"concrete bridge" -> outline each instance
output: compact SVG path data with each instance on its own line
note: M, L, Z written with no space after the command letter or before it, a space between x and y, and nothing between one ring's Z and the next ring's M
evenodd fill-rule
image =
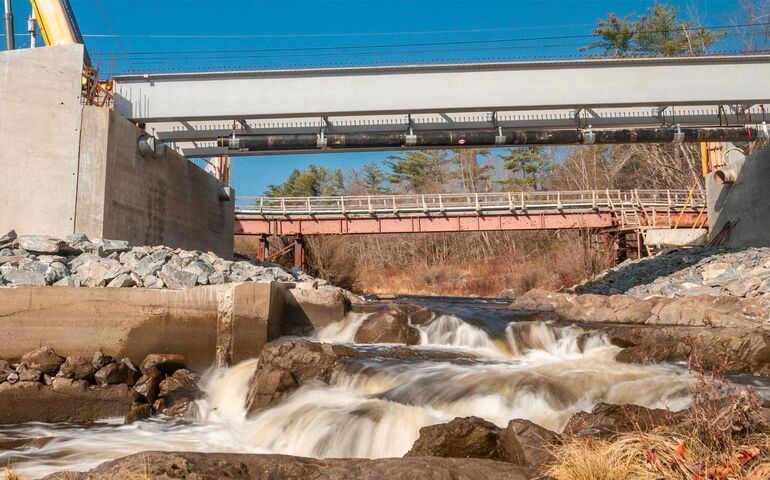
M261 71L122 75L114 78L115 110L190 157L324 151L337 148L351 150L415 148L457 148L482 145L557 144L695 141L741 141L766 135L763 104L770 100L770 55L671 58L599 59L560 61ZM608 135L592 129L640 129L644 131Z

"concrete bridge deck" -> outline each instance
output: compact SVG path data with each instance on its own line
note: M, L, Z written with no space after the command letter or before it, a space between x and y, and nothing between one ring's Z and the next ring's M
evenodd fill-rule
M162 141L170 143L189 157L326 151L322 140L316 148L315 136L323 130L330 135L378 133L428 132L487 131L494 132L528 129L627 128L679 125L694 128L751 125L764 121L764 103L770 103L770 55L739 55L676 58L596 59L560 61L287 70L119 75L114 78L116 111L128 119L143 124ZM256 150L221 147L218 140L235 135L313 135L312 144L278 148L274 139L268 148Z
M608 190L595 191L559 191L456 194L342 196L338 197L242 197L237 200L234 231L241 235L329 235L512 230L563 229L628 229L692 227L705 225L705 195L701 192L691 193L685 190L636 190L630 191Z

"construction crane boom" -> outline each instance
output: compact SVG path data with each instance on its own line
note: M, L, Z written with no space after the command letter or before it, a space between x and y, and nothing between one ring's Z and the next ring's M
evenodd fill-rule
M30 0L38 24L45 43L48 46L75 44L84 44L83 38L78 26L72 7L69 0ZM91 67L91 61L86 51L85 60L86 66Z

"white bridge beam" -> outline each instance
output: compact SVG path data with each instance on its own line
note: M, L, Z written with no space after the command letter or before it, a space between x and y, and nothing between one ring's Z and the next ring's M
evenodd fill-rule
M488 64L451 65L210 73L133 75L115 77L115 106L119 113L135 121L197 120L299 117L331 115L360 115L542 109L735 104L761 103L770 97L770 56L735 56L731 57L703 57Z
M482 123L496 113L502 127L568 128L585 124L619 127L671 123L710 126L722 124L721 113L731 124L744 123L742 110L770 102L770 55L635 59L602 59L548 62L434 65L298 70L128 75L115 77L115 110L131 120L147 124L149 130L180 147L210 148L215 137L205 130L246 130L250 133L263 133L262 128L246 129L252 125L266 125L266 130L301 133L322 124L341 132L358 128L391 130L408 114L438 116L439 128L454 129L453 118L463 116L459 123ZM415 128L422 128L418 120L414 122Z

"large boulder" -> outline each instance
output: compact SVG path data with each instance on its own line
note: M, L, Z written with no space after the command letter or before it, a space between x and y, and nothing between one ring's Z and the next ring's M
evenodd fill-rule
M375 358L411 361L452 361L469 362L476 358L471 354L455 351L435 351L410 348L400 345L385 346L375 349L356 349L350 346L339 344L327 344L303 340L285 339L266 344L261 351L256 369L251 381L247 398L247 409L252 412L275 405L305 382L312 381L329 382L335 370L341 368L353 368L357 361Z
M323 382L328 382L337 363L341 358L362 356L357 351L347 346L317 343L303 340L287 340L266 345L262 350L255 373L251 381L247 402L247 408L251 412L272 406L299 387L301 383L310 380L319 380Z
M378 343L397 343L409 345L417 345L420 341L420 332L409 324L407 312L403 309L398 307L392 306L385 310L373 314L362 323L355 335L355 341L358 343L365 343L369 344Z
M140 365L140 370L144 375L156 368L166 374L173 374L176 370L186 368L186 360L184 356L179 354L150 354L144 359Z
M659 409L651 409L636 405L619 405L600 403L595 406L591 412L579 412L570 419L562 433L577 436L608 439L618 434L634 431L649 431L661 425L677 423L685 413Z
M26 364L29 368L38 370L44 374L53 376L57 373L60 367L64 363L65 358L57 354L51 347L44 346L26 354L22 358L22 363Z
M154 452L143 452L105 463L87 472L81 473L66 472L66 477L75 480L101 480L107 478L118 480L126 480L138 478L172 479L209 479L226 478L234 480L291 480L304 478L322 480L378 480L391 479L414 480L523 480L530 478L522 468L508 463L477 459L433 458L343 459L314 459L281 455L259 455L212 453ZM54 473L43 480L55 480L65 477L64 473Z
M202 397L203 393L198 386L198 377L190 371L185 369L180 369L160 382L159 387L158 395L163 401L164 406L162 413L169 416L188 416L193 412L194 406L194 401Z
M477 417L465 417L463 418L456 418L448 423L433 425L421 428L419 436L405 457L433 457L456 458L478 458L504 461L508 460L507 452L500 442L501 429L492 423Z
M60 252L66 245L64 241L58 238L39 235L24 235L17 238L18 247L31 253L56 254Z
M500 435L500 442L504 449L508 461L524 466L537 467L550 462L554 457L552 452L555 445L560 444L560 435L527 420L515 419L510 421L507 427Z
M93 382L96 369L93 365L91 360L85 358L80 356L69 356L61 366L57 375L57 376L68 379L77 380L84 380L89 382Z

